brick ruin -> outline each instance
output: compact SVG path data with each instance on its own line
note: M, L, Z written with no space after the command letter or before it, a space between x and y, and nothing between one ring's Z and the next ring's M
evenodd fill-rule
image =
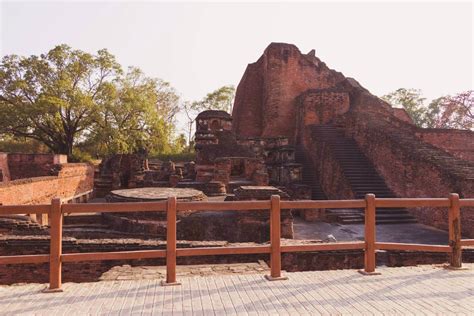
M265 186L269 184L289 191L292 198L308 198L308 189L302 183L302 164L295 162L295 149L286 137L250 137L240 138L232 129L232 117L224 111L207 110L199 114L196 119L195 145L196 155L196 161L192 161L179 165L171 161L161 162L157 165L149 163L145 154L117 154L104 159L96 173L95 180L96 197L104 197L112 190L143 187L163 187L194 188L202 191L209 196L221 196L232 195L234 190L243 185Z
M186 188L198 190L199 199L230 200L260 200L277 193L284 199L340 199L363 198L366 193L374 193L379 197L444 197L455 191L465 198L474 196L474 135L473 131L426 129L417 128L403 109L394 108L365 89L355 80L327 67L312 51L304 55L293 44L271 43L256 63L249 64L238 86L232 115L223 111L206 110L197 116L195 139L196 160L184 163L148 161L146 153L120 154L107 157L96 170L88 164L69 164L59 155L42 155L0 154L0 204L29 204L48 203L52 197L59 196L67 200L94 188L97 197L104 197L113 202L111 191L139 188ZM64 217L65 252L137 250L163 248L166 229L164 214L125 214L99 213ZM269 239L269 214L265 212L202 212L178 214L178 247L225 246L246 243L266 243ZM12 217L0 221L0 255L48 253L48 227L35 221ZM283 268L289 271L317 269L356 268L363 266L363 251L283 253ZM305 221L334 220L343 223L363 223L362 210L302 210L297 213L290 210L282 210L282 236L285 243L323 242L294 240L293 216L301 216ZM415 209L381 209L377 211L377 223L409 223L418 222L445 229L447 224L447 209L419 208ZM135 261L99 261L64 265L66 281L97 280L103 272L118 264L164 264L160 258ZM0 267L0 283L13 283L22 275L21 281L44 281L47 277L47 265L11 265ZM446 262L446 254L387 251L383 260L390 266L424 263ZM269 260L266 254L178 258L180 264L243 262L262 259ZM474 237L474 212L462 212L463 235ZM474 260L471 249L465 249L465 262Z
M65 202L85 202L92 196L93 188L94 169L92 165L80 163L68 163L66 155L42 154L4 153L0 153L0 205L47 204L54 198L60 198ZM4 216L0 217L0 235L11 230L20 232L25 231L34 234L43 233L48 223L47 214L26 214L24 215Z
M57 174L57 169L59 165L67 163L67 156L63 155L49 154L34 154L12 153L6 153L0 152L0 174L3 175L0 182L4 182L22 179L37 177L49 176Z
M288 138L279 136L273 137L240 137L233 129L233 119L229 114L223 111L208 110L199 114L196 119L195 147L197 156L196 163L197 180L205 182L220 182L225 185L227 194L232 195L235 189L247 185L264 186L269 184L291 192L291 198L308 198L307 194L308 190L302 183L302 165L295 162L295 148L289 144Z
M116 154L105 158L100 164L98 169L94 177L94 183L95 193L97 197L105 197L110 191L118 189L128 188L143 187L145 172L148 168L147 162L145 154Z
M326 251L282 253L282 268L287 272L344 269L361 269L364 265L364 250L345 250L343 251ZM157 240L144 240L135 238L107 239L82 239L71 237L63 238L63 253L147 250L166 249L166 242ZM103 273L107 272L113 267L127 264L133 266L148 266L165 265L165 259L122 260L114 260L81 262L73 263L69 262L63 263L63 282L89 282L98 281ZM47 283L49 279L49 269L48 264L23 264L19 265L8 265L4 268L0 267L0 284L10 284L27 282L38 283ZM377 254L377 261L383 261L389 267L412 266L423 264L441 264L447 262L448 254L444 253L432 253L412 251L408 252L400 251L388 251L383 254ZM0 236L0 255L18 255L18 249L22 249L24 254L43 254L49 252L49 236ZM242 263L247 262L268 261L267 254L250 254L246 255L204 256L177 257L178 265ZM213 242L179 241L177 248L254 246L254 243L245 243ZM463 249L463 262L474 262L474 251L470 249ZM293 244L291 240L282 240L283 245ZM31 247L32 243L36 247Z
M462 197L474 197L474 131L426 129L415 127L404 109L392 108L388 103L373 95L355 80L331 69L315 55L315 50L303 55L294 44L272 43L265 50L262 56L254 63L249 64L238 86L232 116L234 133L240 137L286 137L296 149L296 161L303 165L304 183L311 186L313 198L328 198L333 199L362 198L365 193L374 193L380 197L447 197L450 192L457 192ZM423 208L414 210L378 210L377 223L396 223L410 222L414 220L446 230L447 210ZM472 237L474 233L474 216L472 212L462 212L463 234ZM343 222L353 223L362 222L363 216L359 211L333 215Z
M0 182L0 204L6 205L15 204L35 204L50 203L51 199L57 197L62 198L65 202L72 201L85 201L91 194L93 190L93 185L94 169L92 165L83 163L68 163L66 155L45 154L1 153L0 154L0 172L3 176Z

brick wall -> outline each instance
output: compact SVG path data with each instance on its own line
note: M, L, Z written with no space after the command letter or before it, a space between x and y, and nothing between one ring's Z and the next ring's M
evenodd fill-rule
M337 116L343 114L349 110L350 104L349 95L347 92L339 91L332 91L332 89L328 89L326 90L310 90L299 96L299 106L298 115L300 116L298 120L300 122L305 126L313 124L325 124L333 120Z
M67 156L63 155L49 154L35 154L13 153L8 153L8 164L10 175L10 179L13 180L36 177L57 175L56 165L60 164L67 163Z
M309 89L323 89L332 87L345 79L343 75L329 68L314 55L314 51L303 55L296 46L290 44L272 43L267 47L262 56L256 63L250 64L237 88L235 101L232 115L234 119L233 129L240 136L261 136L266 137L285 136L293 140L296 126L296 110L294 103L297 96Z
M39 177L15 180L8 182L0 183L0 203L6 205L17 204L15 205L28 204L34 204L49 203L51 199L57 197L65 199L75 196L93 189L94 169L92 165L79 163L60 164L57 176Z
M459 158L466 160L474 161L474 132L466 130L438 129L418 129L416 135L422 140L442 149Z
M392 112L394 116L400 120L401 120L410 124L414 124L413 121L404 108L393 108Z

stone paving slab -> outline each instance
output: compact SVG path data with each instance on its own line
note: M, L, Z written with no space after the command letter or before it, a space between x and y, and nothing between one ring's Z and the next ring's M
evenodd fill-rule
M167 287L160 286L159 280L151 279L116 281L106 281L91 283L67 283L63 285L64 292L47 294L39 292L46 286L42 284L30 284L7 286L0 286L0 315L129 315L133 314L150 315L331 315L474 315L474 264L464 264L467 269L456 271L445 269L441 266L426 266L395 268L377 268L381 275L365 276L354 270L319 271L286 273L290 280L270 282L265 280L261 274L196 276L181 279L182 285Z

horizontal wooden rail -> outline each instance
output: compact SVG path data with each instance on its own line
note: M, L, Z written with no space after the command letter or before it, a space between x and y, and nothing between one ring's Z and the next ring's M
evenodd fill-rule
M76 213L99 212L118 212L157 211L166 211L166 201L164 202L135 202L113 203L76 203L66 204L62 205L62 213Z
M286 278L281 276L281 253L320 251L355 250L364 250L364 273L373 275L376 267L375 250L419 251L449 253L450 266L457 268L462 266L461 255L463 246L474 246L474 239L461 239L461 207L474 207L474 198L460 199L458 194L451 193L448 198L377 198L372 194L367 194L364 200L316 200L280 201L279 196L272 196L271 200L259 201L240 201L218 202L201 201L197 202L177 202L176 197L170 197L167 201L157 202L94 203L76 204L61 204L60 199L53 199L50 205L0 205L0 215L9 214L48 214L50 218L50 254L38 255L0 256L0 264L49 263L50 271L50 290L55 291L61 289L61 263L68 262L110 260L124 260L154 258L166 258L167 270L166 285L180 284L176 281L176 257L220 255L259 254L270 254L271 270L270 280L281 280ZM150 250L76 253L62 253L62 231L63 213L115 212L152 212L155 211L167 212L167 237L166 250ZM205 211L265 211L270 213L270 244L257 246L177 248L176 219L177 211ZM365 240L358 242L320 243L297 245L281 245L281 209L317 209L328 208L333 209L356 208L365 209ZM449 245L436 245L405 243L376 242L376 208L397 208L399 207L448 207Z
M299 201L281 201L281 209L300 209L323 208L335 208L333 209L342 208L364 208L366 204L364 200L301 200Z
M461 245L464 246L474 246L474 239L461 239Z
M344 250L365 249L365 242L354 242L350 243L326 243L316 244L294 245L287 245L281 246L281 252L299 252L322 251Z
M460 202L460 207L470 207L468 206L474 207L474 198L471 198L467 199L461 199Z
M265 254L270 253L270 246L250 246L248 247L207 247L191 248L187 248L177 249L177 257L196 256L219 255L245 254Z
M51 204L29 205L1 205L0 203L0 215L5 215L26 214L45 214L49 213L51 208Z
M375 248L379 250L394 250L411 251L415 251L438 252L444 252L448 253L451 252L451 247L446 245L431 245L423 244L401 243L395 243L379 242L375 242Z
M270 207L270 201L238 201L216 202L211 202L204 201L200 202L177 202L177 211L196 210L221 211L227 211L234 210L247 211L258 210L267 211Z
M376 198L375 203L377 208L378 207L392 208L405 207L450 207L450 200L446 198L402 198L404 199L398 198Z
M61 255L61 261L64 262L91 261L110 260L124 260L135 259L158 258L166 258L166 250L142 250L140 251L129 251L107 252L102 252L80 253L69 253Z
M4 256L0 256L0 264L19 264L38 263L45 263L49 262L50 258L49 254L42 254L40 255L26 255Z

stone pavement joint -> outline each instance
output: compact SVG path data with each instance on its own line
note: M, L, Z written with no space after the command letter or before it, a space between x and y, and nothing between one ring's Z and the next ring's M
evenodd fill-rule
M190 276L178 279L183 285L172 287L161 287L159 279L120 280L90 283L67 283L63 285L64 292L45 294L40 291L47 286L43 284L23 284L8 286L0 286L0 309L2 315L54 315L59 314L98 315L159 314L170 315L193 314L206 315L210 314L221 315L233 314L244 315L251 314L332 315L337 314L364 315L368 314L385 315L428 314L449 315L472 315L474 311L474 264L463 264L468 269L455 271L446 269L439 265L394 268L380 267L376 270L382 274L368 277L360 274L355 270L339 270L284 273L290 278L286 281L276 282L267 282L261 273L244 274L234 273Z

